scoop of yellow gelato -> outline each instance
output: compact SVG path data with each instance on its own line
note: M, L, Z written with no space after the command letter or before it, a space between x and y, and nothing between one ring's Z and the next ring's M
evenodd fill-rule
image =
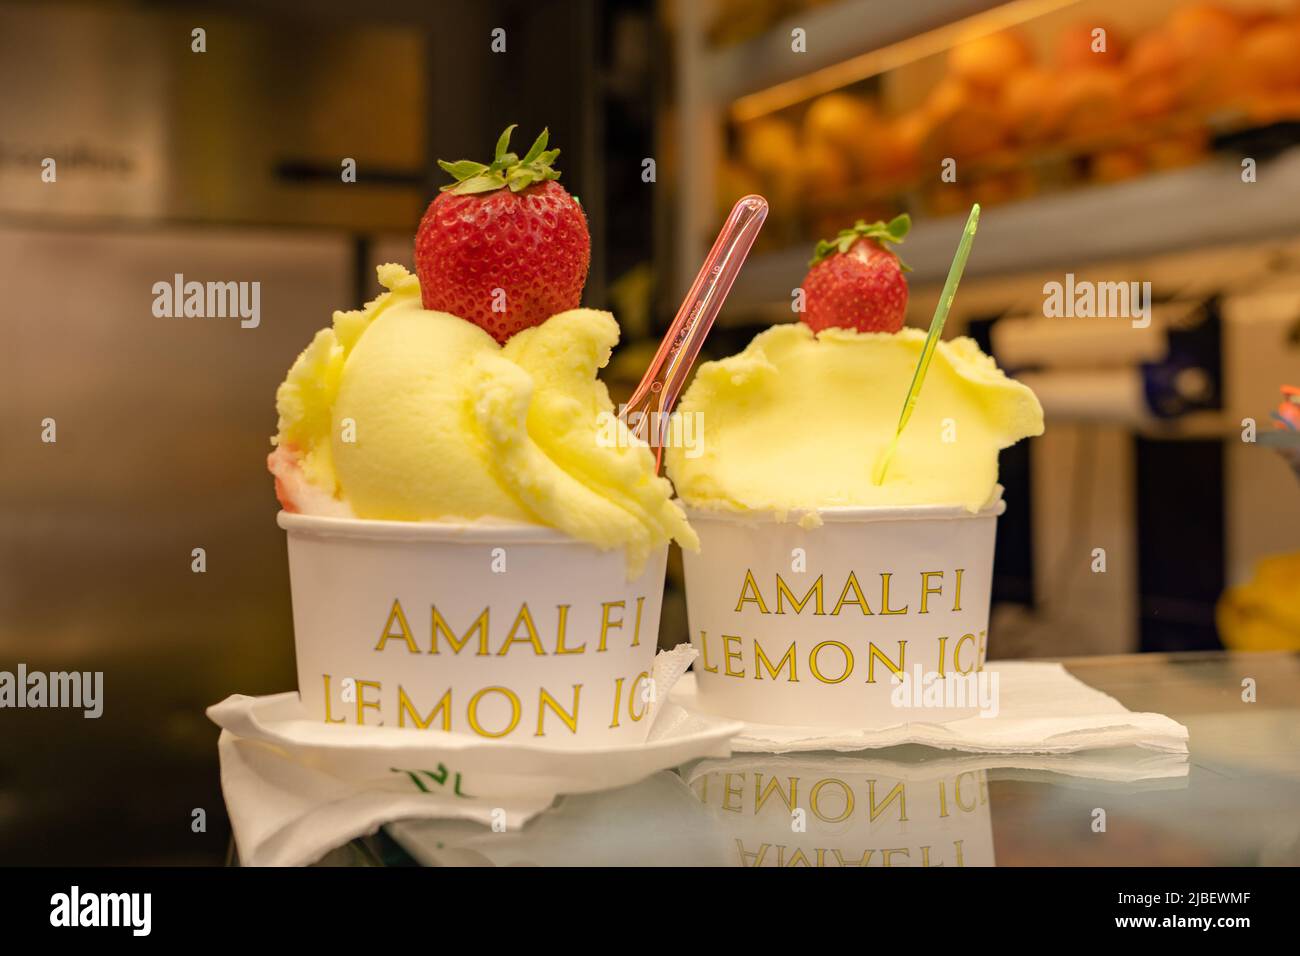
M491 519L548 525L605 549L626 548L630 573L638 574L650 552L673 538L691 549L699 546L666 480L656 475L653 453L617 419L605 385L596 378L618 340L618 326L610 313L586 309L567 311L513 337L502 347L479 327L453 315L422 309L418 280L399 265L380 266L378 278L387 291L359 311L335 312L332 327L319 331L276 392L279 425L270 462L283 504L292 509L370 519L468 521Z
M918 401L881 485L873 483L873 469L892 439L926 336L916 328L893 333L861 333L836 327L816 333L800 322L766 329L736 356L701 365L676 414L698 416L696 430L704 439L695 448L671 447L666 451L667 470L681 498L692 507L730 510L811 511L832 506L958 505L975 512L997 497L998 450L1043 431L1042 408L1029 388L1007 377L969 337L939 343Z

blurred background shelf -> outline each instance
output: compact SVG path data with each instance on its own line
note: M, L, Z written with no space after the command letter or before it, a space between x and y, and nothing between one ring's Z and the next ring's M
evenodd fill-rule
M1155 174L1134 180L1016 202L988 210L981 219L978 244L968 266L968 276L1009 273L1051 266L1068 266L1127 256L1145 256L1217 243L1224 245L1300 233L1300 149L1259 164L1258 177L1267 178L1268 186L1243 182L1241 165L1228 158L1217 158L1196 167ZM778 309L788 313L792 292L805 275L811 247L801 243L798 247L756 255L739 279L727 308L739 313L752 309ZM913 270L908 279L919 286L944 279L965 215L924 219L916 224L906 240L905 258ZM1277 202L1278 195L1298 197L1295 203Z
M905 2L881 2L877 0L845 0L841 2L818 5L788 16L756 36L728 46L710 47L704 54L705 81L711 96L724 103L789 81L802 79L819 70L839 66L871 50L901 41L1000 5L996 0L909 0ZM801 29L812 39L804 53L790 57L793 30ZM1039 8L1064 5L1076 0L1035 0L1016 6Z
M910 211L918 227L908 246L923 282L943 267L942 221L979 201L990 214L975 269L1006 271L1080 257L1153 253L1195 245L1196 229L1213 225L1219 203L1243 204L1243 223L1229 223L1217 242L1279 234L1293 223L1271 203L1232 192L1245 154L1260 161L1300 139L1300 14L1289 0L1149 0L1013 0L1003 3L933 0L905 3L714 0L670 5L677 80L662 135L670 145L672 290L683 293L726 208L746 192L762 192L774 206L757 252L768 272L785 277L815 243L858 218L875 219ZM997 239L1015 228L1035 237L1026 255ZM1293 185L1294 164L1277 170L1279 191ZM740 300L751 305L771 296L747 285ZM994 206L1019 207L1009 216L991 215Z

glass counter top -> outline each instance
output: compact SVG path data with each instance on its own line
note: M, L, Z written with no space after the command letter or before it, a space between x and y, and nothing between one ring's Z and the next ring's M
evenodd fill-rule
M1061 755L980 755L909 746L855 753L743 754L700 760L617 790L562 798L520 830L501 832L464 821L400 821L328 855L323 865L762 866L1293 865L1300 863L1300 654L1211 652L1064 659L1067 669L1082 681L1117 698L1131 710L1161 712L1189 727L1189 756L1126 748Z

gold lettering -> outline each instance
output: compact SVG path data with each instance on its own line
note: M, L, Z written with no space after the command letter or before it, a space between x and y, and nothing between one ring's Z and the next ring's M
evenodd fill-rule
M974 635L967 633L959 639L954 648L953 658L954 670L959 674L964 674L969 673L975 669L973 665L965 670L962 669L960 663L960 656L962 645L968 640L974 644L976 640Z
M855 573L850 572L840 596L830 616L837 616L845 605L859 605L864 615L873 615L868 605L865 597L857 580ZM855 596L853 600L848 600L850 589Z
M961 599L962 577L965 569L959 568L955 570L955 597L953 611L956 612L962 610L960 605Z
M876 780L871 778L868 782L868 793L870 809L870 821L874 822L895 800L899 800L899 811L898 822L908 822L906 810L906 794L904 785L902 781L897 782L886 797L883 803L876 803Z
M324 681L325 723L345 723L346 717L341 717L336 720L331 718L330 699L330 684L331 676L328 674L323 674Z
M567 626L567 617L570 605L557 605L558 619L557 629L558 633L556 655L571 654L580 654L585 651L586 643L576 648L567 648L565 641Z
M834 854L840 867L850 865L860 867L867 867L871 857L875 851L872 849L866 849L856 863L850 864L846 864L842 851L838 848L831 848Z
M755 772L755 798L754 815L758 814L775 789L782 797L788 812L792 812L796 806L799 777L789 777L789 791L782 792L779 785L779 778L774 775L769 781L766 787L762 786L762 772Z
M710 774L705 774L698 779L695 787L695 791L700 802L706 804L708 803L709 786Z
M795 854L793 855L788 863L782 860L779 865L785 867L793 867L801 865L810 867L811 864L802 848L796 848ZM780 846L779 848L783 857L784 846Z
M529 643L532 647L536 656L544 656L545 652L539 640L531 613L526 603L524 602L507 637L496 656L505 656L513 645L517 643ZM523 624L527 632L527 638L520 638L516 636L521 624Z
M755 638L754 643L756 666L755 679L762 680L762 671L766 669L771 680L778 680L780 672L788 662L790 671L787 682L799 682L796 673L795 643L791 642L775 669L759 643Z
M839 823L849 818L854 808L854 798L852 790L844 781L837 778L823 778L813 787L810 793L810 807L819 820L829 823ZM828 817L821 812L819 805L819 797L822 789L829 785L837 785L843 794L845 806L842 813L835 817Z
M707 646L707 632L701 630L700 646L701 652L701 664L703 671L710 673L717 673L718 669L716 664L710 667Z
M853 669L853 655L849 647L842 643L833 641L824 641L814 647L809 657L809 666L815 678L820 682L832 684L841 682L847 678ZM845 658L845 665L843 673L837 678L829 679L822 674L818 664L819 655L822 649L828 646L834 646L841 650Z
M739 774L728 772L723 775L723 798L720 808L725 811L738 813L742 811L742 799L744 774ZM739 778L740 782L733 786L733 778ZM737 802L732 806L731 797L736 797Z
M882 615L892 615L905 614L909 611L907 604L901 609L891 609L889 605L889 596L892 573L886 572L881 574L882 584Z
M395 599L375 650L382 651L389 639L402 639L411 653L419 653L418 647L411 634L409 626L403 610L398 599ZM400 625L400 633L392 633L392 627L395 621Z
M960 810L969 813L976 809L977 804L976 800L972 800L969 805L962 799L962 788L963 778L969 778L974 777L973 771L965 771L956 776L954 786L954 800Z
M620 600L613 602L602 602L602 614L600 636L598 651L603 652L607 650L607 639L608 631L612 629L622 629L624 621L621 617L616 621L610 619L610 610L614 608L625 609L625 601Z
M431 654L439 654L438 639L440 633L445 635L454 653L459 654L468 642L471 634L477 629L479 633L478 647L475 656L489 656L488 643L489 608L485 607L478 617L467 629L463 637L458 638L447 622L441 615L437 608L432 606L432 639Z
M919 613L924 614L929 613L928 608L928 598L930 594L942 595L942 589L943 571L922 571L922 590ZM931 588L929 582L930 576L938 576L940 583L937 588Z
M620 726L620 711L622 687L625 679L624 677L617 677L615 684L615 692L613 708L613 718L609 728L613 729Z
M738 672L732 670L732 661L742 659L742 651L732 649L732 641L736 642L737 644L741 641L741 637L733 635L724 635L722 637L724 646L725 672L726 676L743 678L745 675L743 668Z
M635 722L641 720L650 709L650 702L646 701L640 713L636 712L634 705L638 696L637 689L643 679L649 678L649 672L641 672L634 680L629 691L628 706L629 717Z
M947 636L941 636L939 639L939 647L938 676L941 678L945 676L945 661Z
M555 712L572 733L576 733L579 705L580 690L583 685L576 683L573 687L573 704L571 713L564 711L559 705L557 701L543 686L540 691L538 714L538 725L535 736L540 737L545 736L544 727L544 719L547 706Z
M867 683L875 683L874 670L874 664L878 658L895 676L902 677L905 666L905 654L906 640L900 640L898 652L899 656L897 664L891 661L873 642L869 644L869 655Z
M905 848L891 848L889 849L883 849L882 852L884 858L882 866L887 867L892 867L892 855L898 853L910 859L910 851Z
M758 605L760 615L769 613L751 570L747 569L739 599L735 610L738 614L747 602L752 602ZM746 596L752 593L752 596Z
M399 704L399 727L405 727L408 713L417 728L422 730L427 729L440 712L442 715L442 730L451 731L451 690L448 689L426 718L422 719L401 684L398 688Z
M630 647L639 647L639 633L642 616L643 605L646 597L643 595L637 597L636 610L636 614L634 626L634 639Z
M743 842L738 838L736 842L743 867L761 867L767 851L770 845L765 843L761 845L758 851L750 852L746 851Z
M374 688L381 691L381 682L357 680L355 683L357 699L357 725L364 725L364 712L366 708L381 710L378 702L365 700L365 688Z
M518 723L521 715L521 707L519 699L515 693L506 687L494 686L481 689L470 699L468 707L468 720L473 731L478 735L490 738L498 738L506 736L514 730ZM478 719L478 706L483 697L490 693L497 693L505 695L511 705L511 717L506 727L498 732L490 732L483 728Z
M795 614L800 614L810 598L815 598L815 605L814 615L824 615L824 595L823 576L819 575L802 599L796 599L778 572L776 576L777 588L777 599L776 614L784 614L783 601L788 600L794 609Z

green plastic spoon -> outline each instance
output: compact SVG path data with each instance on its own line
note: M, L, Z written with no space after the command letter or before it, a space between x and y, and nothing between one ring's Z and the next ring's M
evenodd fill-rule
M918 364L913 376L902 410L895 434L885 453L877 463L873 476L873 483L878 486L882 484L887 470L897 449L901 435L911 416L951 307L961 277L970 254L979 219L980 209L979 204L974 204L970 213L949 271L926 338Z

